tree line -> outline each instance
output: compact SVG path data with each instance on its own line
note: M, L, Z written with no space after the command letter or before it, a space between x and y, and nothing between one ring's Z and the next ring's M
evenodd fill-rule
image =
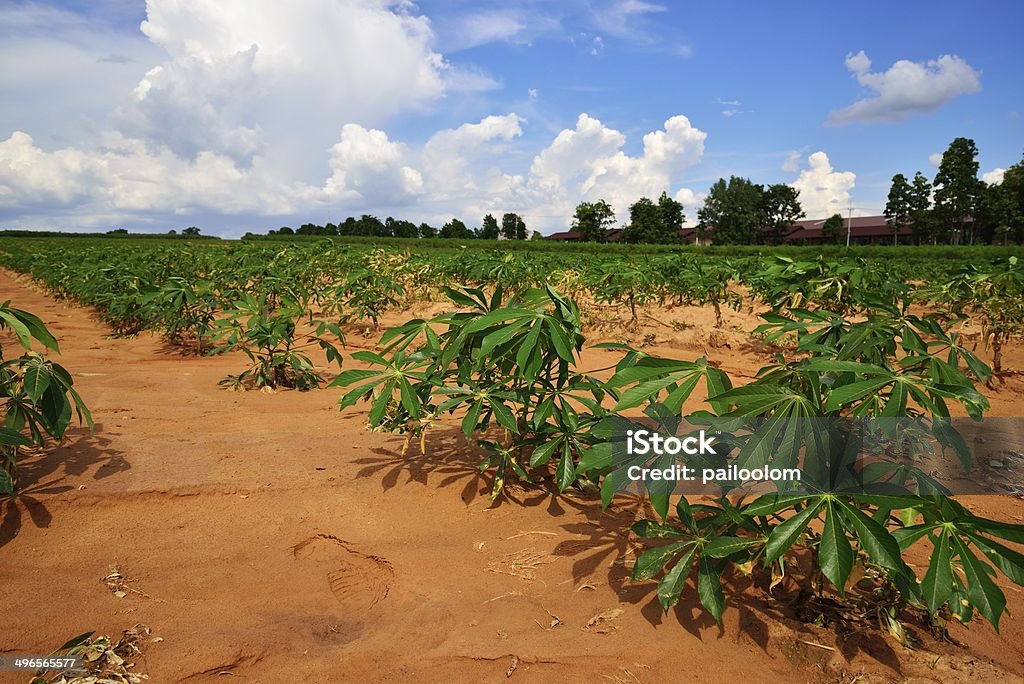
M418 225L410 221L388 217L383 221L374 215L364 214L360 218L349 217L337 224L329 222L325 225L306 223L296 229L286 226L268 231L268 235L360 236L370 237L419 238L486 239L493 240L501 239L512 240L541 239L541 235L535 231L531 235L523 218L514 212L502 214L501 223L490 213L483 217L480 228L470 228L458 218L453 218L438 229L425 222Z
M893 233L893 242L898 243L901 229L910 228L910 240L915 244L1024 243L1024 160L1006 170L1001 183L988 183L978 178L979 164L977 160L978 150L974 139L957 137L943 154L934 180L929 181L919 170L910 181L902 172L893 177L884 214Z
M805 215L799 201L799 190L785 184L759 185L746 178L732 176L729 180L719 179L710 189L703 206L698 212L695 231L698 239L713 238L715 244L774 244L780 242L786 229ZM685 218L682 204L663 192L656 202L644 196L629 207L629 220L622 228L617 240L626 243L680 243L683 239L680 234ZM584 202L577 205L572 224L581 241L605 242L610 238L610 230L615 221L615 211L604 199L593 202Z
M973 139L956 138L945 152L933 181L918 171L911 180L901 173L894 176L884 212L895 244L908 241L917 244L959 244L1024 243L1024 161L1008 168L1001 183L987 183L978 177L977 147ZM795 222L805 217L797 189L784 183L762 185L743 177L720 178L710 188L696 217L695 238L719 245L771 245L781 243ZM679 244L685 217L682 204L663 191L656 201L643 196L628 207L628 220L617 228L615 209L605 200L579 202L572 217L572 228L581 242L606 242L610 240L630 244ZM287 226L269 231L268 235L329 235L410 238L501 239L514 240L541 239L540 232L529 231L521 215L509 211L498 220L492 213L484 216L479 227L471 228L456 217L439 227L388 217L383 221L369 213L321 226L307 222L295 230ZM842 215L834 214L821 225L826 242L843 243L847 233Z

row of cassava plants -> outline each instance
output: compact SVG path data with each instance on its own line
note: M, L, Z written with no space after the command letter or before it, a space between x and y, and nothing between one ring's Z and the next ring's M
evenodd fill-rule
M692 253L666 254L641 261L610 257L567 260L561 255L540 254L462 250L426 256L324 241L301 245L173 245L154 247L133 243L114 248L54 240L8 243L12 249L0 252L0 262L29 274L44 283L53 294L96 306L115 334L131 335L146 329L161 331L172 344L201 353L240 348L253 358L250 372L237 375L258 385L311 387L319 383L303 357L292 356L291 349L309 343L309 335L336 348L344 339L334 331L345 323L368 322L374 331L387 311L443 298L443 287L455 281L484 289L499 287L506 291L550 284L577 300L621 307L635 327L644 305L704 305L714 309L717 327L724 325L723 309L761 303L777 311L820 309L844 315L857 315L894 298L908 299L915 290L924 302L981 322L985 344L992 343L996 374L1002 373L1002 348L1011 339L1021 336L1024 316L1019 296L1022 269L1013 258L1001 264L974 264L961 272L933 274L921 288L892 261L820 258L800 260L785 256L706 257Z
M445 289L459 312L411 321L382 335L380 352L361 351L352 356L370 367L343 371L332 384L348 388L340 400L342 409L368 401L371 428L404 433L424 446L424 432L447 415L460 420L462 431L482 448L481 470L492 478L492 496L499 496L511 480L558 489L599 489L605 506L611 506L628 482L624 464L613 462L610 426L638 410L661 422L695 416L683 407L700 385L708 398L700 416L768 421L721 458L745 468L771 463L832 462L830 450L850 441L851 434L828 440L797 427L812 419L907 417L917 419L941 446L954 450L969 467L969 450L947 420L954 405L979 420L989 404L974 386L991 373L941 315L911 315L905 290L894 289L868 313L779 306L757 331L771 339L787 335L797 340L792 354L762 368L753 382L736 388L728 374L707 361L658 358L620 344L599 345L624 352L609 381L577 369L584 342L578 305L549 287L509 293L499 287L490 294L479 288ZM997 569L1016 584L1024 584L1024 556L1003 542L1024 543L1024 527L978 517L944 493L940 485L913 466L876 463L872 475L899 486L885 494L846 493L823 472L819 494L780 491L751 498L724 487L720 496L699 504L652 487L646 494L657 517L636 523L631 530L649 545L633 566L634 581L658 580L657 597L666 611L678 603L692 577L698 602L719 622L727 602L723 581L745 574L769 588L788 575L809 598L822 599L828 591L873 607L879 623L904 638L900 618L907 609L924 610L938 629L950 618L968 622L976 611L998 628L1007 600L994 578ZM905 553L916 543L929 547L923 575L906 562ZM912 464L926 445L913 439L904 447ZM846 285L825 287L833 301L847 301ZM811 572L799 572L801 558L810 560Z

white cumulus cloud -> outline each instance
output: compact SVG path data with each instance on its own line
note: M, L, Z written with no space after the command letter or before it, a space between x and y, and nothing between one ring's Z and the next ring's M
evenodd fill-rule
M871 61L863 50L846 58L846 66L857 82L872 94L829 114L828 123L834 125L876 121L891 122L904 120L912 114L932 112L960 95L977 92L981 89L980 73L959 56L947 55L925 62L897 61L887 71L871 72Z
M982 179L986 184L993 185L997 185L1003 182L1006 169L1001 167L998 167L990 171L982 174Z
M855 187L856 174L852 172L839 172L834 170L826 153L818 150L807 158L807 166L791 184L795 188L800 191L799 199L808 218L826 218L836 213L845 213L850 203L850 192Z
M359 125L349 123L342 128L340 141L331 148L329 162L333 173L325 183L324 191L332 203L352 204L361 203L367 205L386 203L400 204L419 195L423 188L423 179L419 171L406 164L408 153L405 145L390 141L383 131L366 129Z

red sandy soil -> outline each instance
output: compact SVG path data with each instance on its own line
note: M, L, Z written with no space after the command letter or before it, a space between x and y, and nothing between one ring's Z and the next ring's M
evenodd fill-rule
M0 528L0 653L45 653L87 629L113 635L142 622L161 640L147 644L137 668L154 681L326 682L347 681L771 682L1006 681L1024 677L1024 593L1000 575L1013 615L1004 618L1001 636L981 621L951 630L955 643L928 641L915 652L871 631L840 642L831 631L793 621L755 590L732 595L721 629L700 612L691 586L676 610L662 615L651 583L632 584L626 579L636 553L626 529L643 511L627 502L605 514L594 499L514 487L508 499L489 501L489 482L477 474L478 455L452 429L441 427L428 438L426 456L400 453L402 437L368 432L365 409L337 413L338 391L234 392L218 388L217 381L246 367L240 356L186 357L148 333L132 339L112 339L90 310L49 298L21 278L0 272L0 297L41 316L61 342L61 357L97 420L94 435L75 427L63 445L25 463L25 495L3 504ZM705 350L738 378L751 377L764 360L743 343L755 320L747 313L726 312L727 331L709 336L710 311L652 310L643 330L631 336L661 354L693 359ZM1024 502L993 496L966 501L977 513L1021 523ZM1020 415L1024 382L1014 378L992 395L993 415ZM128 578L127 595L120 599L101 581L114 565ZM587 351L583 368L610 366L618 356L607 351ZM1024 353L1017 347L1006 356L1008 365L1024 368ZM349 346L372 346L373 339L352 335ZM693 327L678 332L665 325L684 319ZM27 681L26 676L0 672L0 681ZM392 325L409 317L399 312L384 322Z

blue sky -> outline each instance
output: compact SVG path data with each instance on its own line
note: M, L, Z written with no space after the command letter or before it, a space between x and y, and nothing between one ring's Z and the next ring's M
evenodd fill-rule
M0 226L165 230L195 224L222 236L367 212L439 223L454 215L475 226L485 212L517 211L542 233L564 228L577 201L605 197L623 217L631 200L666 190L684 202L691 220L712 181L731 174L797 185L810 217L853 205L859 213L879 213L894 172L935 174L935 157L958 135L978 142L980 170L992 182L1024 152L1024 87L1018 73L1024 54L1016 35L1024 15L1017 2L845 3L658 3L653 1L388 3L371 0L308 0L302 3L219 0L6 3L0 14Z

